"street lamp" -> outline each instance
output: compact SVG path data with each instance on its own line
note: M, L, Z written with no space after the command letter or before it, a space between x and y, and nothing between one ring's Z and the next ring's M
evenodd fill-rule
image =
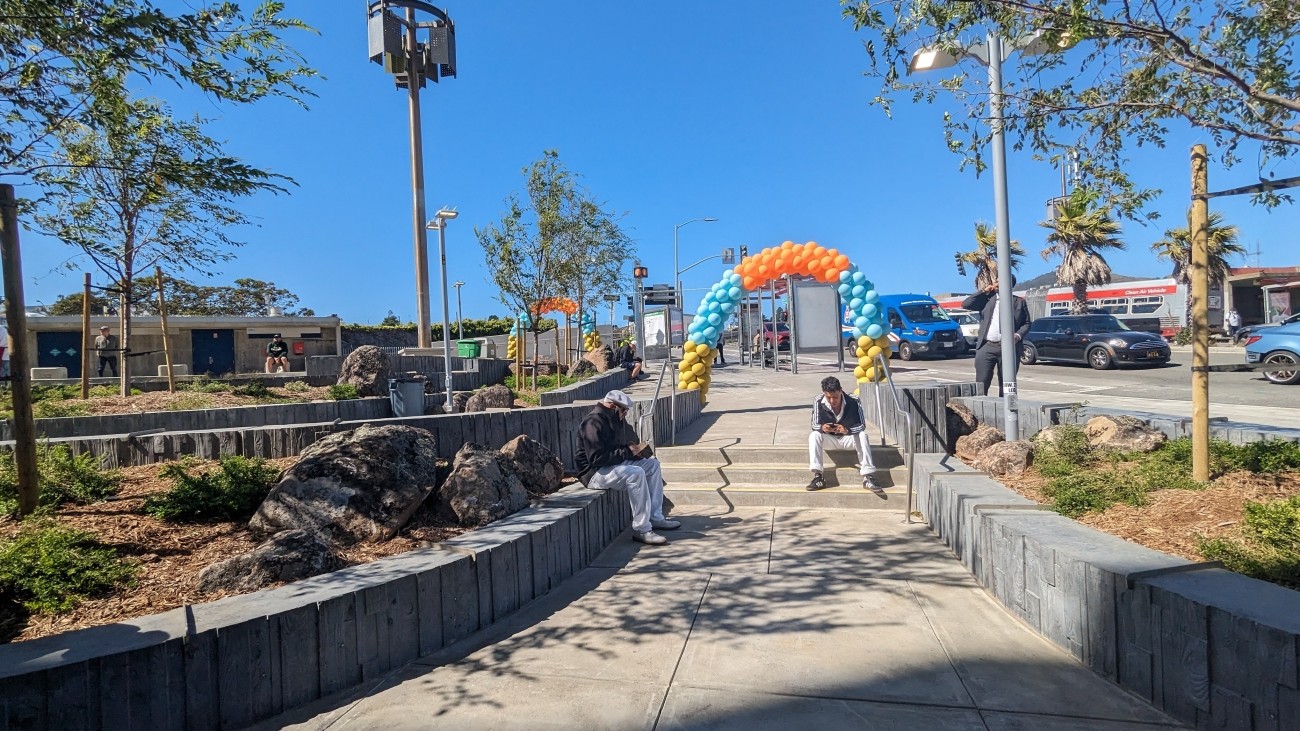
M680 272L678 268L678 229L691 223L698 222L715 222L719 219L711 217L700 218L692 219L674 226L674 239L673 243L674 257L674 300L678 309L683 308L683 302L682 289L680 279Z
M413 190L413 214L417 307L417 343L419 348L429 348L431 344L427 241L425 218L424 184L419 93L429 79L437 84L440 78L455 78L456 72L454 24L443 10L421 0L373 0L367 3L367 23L369 58L393 75L397 89L407 89ZM433 21L416 22L416 10L435 16ZM417 40L418 31L427 31L427 42L422 43ZM405 9L404 18L391 10Z
M463 338L463 318L461 306L461 289L466 283L458 280L452 284L457 289L457 304L458 326L458 340Z
M444 405L444 411L450 413L454 411L453 396L453 381L450 351L450 334L448 316L449 305L448 300L447 268L445 242L445 234L446 222L455 219L459 213L453 209L441 208L436 213L434 219L428 222L427 229L437 229L439 236L440 274L441 281L443 316L443 339L445 382L446 399Z
M999 303L1013 303L1005 145L1003 127L1003 108L1002 63L1008 56L1010 50L1019 50L1023 56L1039 55L1053 49L1040 31L1010 44L1011 48L1004 53L1002 38L991 31L986 37L986 44L975 43L950 51L943 48L922 48L915 52L909 64L909 73L952 67L964 57L973 58L987 67L990 96L990 123L992 135L992 164L994 183L998 292ZM1000 363L1003 383L1004 431L1008 441L1018 440L1019 434L1016 373L1018 364L1015 337L1014 306L999 307L999 326L1002 333Z

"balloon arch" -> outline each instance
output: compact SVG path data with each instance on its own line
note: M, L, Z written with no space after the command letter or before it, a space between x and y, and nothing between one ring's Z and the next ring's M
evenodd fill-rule
M838 290L851 315L858 360L853 374L858 382L872 382L885 377L873 365L876 355L890 352L884 313L878 305L879 295L874 285L845 255L812 242L802 244L787 241L745 258L734 268L724 271L720 279L703 298L689 327L683 356L679 364L679 387L683 390L699 390L702 399L706 396L711 380L711 369L725 322L749 293L782 276L809 276L821 283L838 283Z

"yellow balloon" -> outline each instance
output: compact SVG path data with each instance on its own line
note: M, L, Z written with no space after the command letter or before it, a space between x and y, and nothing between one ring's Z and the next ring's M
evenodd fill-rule
M690 364L687 360L683 359L678 366L679 371L684 372L690 370Z
M865 356L859 359L859 366L866 368L872 366L873 360Z
M687 340L684 345L684 352L690 352L695 351L696 345L693 341Z
M861 380L865 378L865 371L861 366L857 366L854 370L854 375L857 380Z
M684 380L680 380L678 384L678 390L688 390L688 382Z
M883 349L887 350L892 346L888 337L883 335L875 340L875 344Z
M885 352L884 349L877 345L874 345L867 349L866 354L869 357L874 359L878 355L880 355Z
M860 358L868 356L868 349L860 347L855 349L855 355Z
M698 344L695 349L697 354L702 358L708 354L711 348L706 344Z
M704 365L705 364L697 362L691 366L691 370L694 374L698 376L703 374L707 371Z
M868 336L864 335L859 337L857 341L857 345L863 348L867 347L872 343L872 339Z
M688 383L684 390L696 390L700 389L700 383L697 381L693 381Z
M863 379L869 382L873 382L877 380L875 367L870 367L864 370Z

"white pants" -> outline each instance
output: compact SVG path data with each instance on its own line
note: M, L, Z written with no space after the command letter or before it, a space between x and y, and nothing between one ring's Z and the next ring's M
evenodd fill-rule
M870 448L870 439L866 429L856 434L835 435L814 431L810 432L808 443L809 449L810 470L816 472L823 472L824 452L828 448L846 449L856 449L860 471L863 476L871 475L875 470Z
M663 521L664 517L662 508L664 485L658 460L652 457L648 459L629 460L617 465L601 468L591 478L588 485L592 490L623 489L627 491L632 514L632 527L635 532L642 533L652 530L652 521Z

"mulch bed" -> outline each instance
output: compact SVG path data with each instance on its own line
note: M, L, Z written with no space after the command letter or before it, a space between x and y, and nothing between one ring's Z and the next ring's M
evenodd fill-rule
M1090 513L1075 519L1080 523L1140 545L1195 561L1206 560L1196 547L1201 540L1237 535L1247 501L1268 502L1300 495L1300 476L1294 473L1278 475L1232 472L1213 480L1210 487L1200 490L1168 489L1149 493L1147 504L1137 507L1120 503L1100 512ZM1042 488L1049 480L1032 470L1021 475L1000 478L1003 483L1025 497L1043 504L1052 502L1042 494Z
M134 586L109 595L86 600L67 613L56 615L33 615L27 618L25 626L17 632L4 632L14 641L29 640L63 632L171 610L185 605L217 600L228 593L201 594L194 588L199 572L214 562L255 548L262 541L252 535L244 522L168 523L139 512L147 496L170 489L171 482L157 477L163 465L155 464L122 469L123 483L116 499L86 506L67 505L56 514L60 524L94 533L100 541L139 565ZM440 519L428 501L397 536L383 543L366 543L335 549L347 565L361 564L431 545L471 530ZM10 538L19 527L13 519L0 518L0 540ZM297 457L266 460L282 470L292 465ZM215 468L216 462L196 461L196 469ZM543 497L530 493L530 500Z
M181 390L174 393L163 391L146 392L127 397L117 396L93 397L85 400L75 399L64 402L84 404L91 415L107 415L152 412L178 409L181 405L201 399L206 405L202 408L221 408L256 405L266 403L265 399L235 394L228 391L211 393ZM303 402L329 399L329 387L309 387L305 390L290 391L280 387L269 387L269 391L276 396L297 402Z

